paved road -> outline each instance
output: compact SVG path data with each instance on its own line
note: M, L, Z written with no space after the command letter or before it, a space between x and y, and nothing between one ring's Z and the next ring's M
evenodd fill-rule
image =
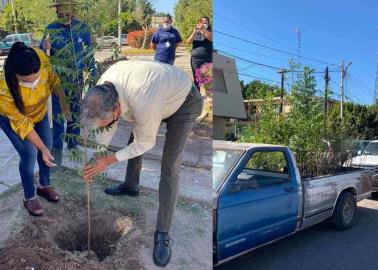
M235 269L242 270L300 270L304 269L309 270L353 270L357 269L366 270L374 270L378 269L378 263L377 259L378 251L378 196L374 195L374 200L364 200L358 204L359 215L356 224L351 229L344 231L336 231L326 223L319 224L313 227L285 239L262 248L249 255L249 258L237 259L222 265L215 270Z
M95 59L100 62L106 59L110 58L113 53L113 49L109 49L105 48L104 49L100 49L95 52Z

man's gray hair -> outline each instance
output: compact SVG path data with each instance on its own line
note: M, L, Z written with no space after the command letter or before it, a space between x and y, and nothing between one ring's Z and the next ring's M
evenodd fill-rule
M91 125L93 125L96 120L100 120L110 118L112 117L112 113L118 101L118 93L115 87L112 83L106 82L104 84L98 85L91 87L85 95L82 101L81 108L82 122Z

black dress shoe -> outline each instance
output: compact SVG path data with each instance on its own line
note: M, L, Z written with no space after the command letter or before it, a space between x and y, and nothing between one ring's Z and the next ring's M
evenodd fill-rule
M171 257L171 253L172 253L169 241L170 241L169 233L156 231L155 233L154 240L153 260L155 264L155 265L163 267L167 265L170 261Z
M105 191L106 194L115 196L119 195L123 195L134 196L134 197L139 195L139 190L132 190L128 188L121 184L122 185L120 185L116 187L110 188L106 188Z

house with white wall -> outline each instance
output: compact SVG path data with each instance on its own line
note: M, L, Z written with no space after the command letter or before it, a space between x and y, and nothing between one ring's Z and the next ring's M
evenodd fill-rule
M247 117L243 100L242 91L236 65L235 59L219 54L214 49L213 58L213 75L214 87L213 104L213 138L217 140L224 140L226 133L226 124L231 120L246 119Z

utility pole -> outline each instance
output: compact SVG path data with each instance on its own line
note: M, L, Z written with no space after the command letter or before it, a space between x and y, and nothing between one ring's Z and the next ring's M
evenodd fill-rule
M287 71L284 69L282 69L277 73L281 74L281 87L280 98L280 102L279 113L281 114L283 111L283 107L284 91L284 82L285 76L284 76Z
M376 72L375 81L374 96L374 104L378 104L378 57L377 58L377 63ZM378 55L378 53L376 54Z
M325 72L324 78L325 82L325 95L324 100L325 98L324 104L325 116L325 121L326 123L328 104L328 87L330 79L329 74L329 70L327 65Z
M377 63L376 72L375 81L374 96L374 104L378 105L378 57L377 58ZM378 27L377 25L376 30L378 33ZM377 56L378 56L378 52L377 51Z
M121 26L122 22L121 18L122 6L122 0L118 0L118 41L119 49L121 49L122 41L122 24Z
M341 63L340 72L341 72L340 85L341 94L340 109L340 118L343 119L343 115L344 97L344 80L347 70L352 63L352 61L349 61L345 68L344 66L344 62L342 59Z
M10 0L12 9L13 17L14 25L15 33L18 33L17 24L16 11L14 5L14 0Z
M298 72L300 69L301 63L300 59L301 55L302 43L302 33L300 28L298 28L296 29L297 37L297 60ZM299 75L299 72L298 73Z

